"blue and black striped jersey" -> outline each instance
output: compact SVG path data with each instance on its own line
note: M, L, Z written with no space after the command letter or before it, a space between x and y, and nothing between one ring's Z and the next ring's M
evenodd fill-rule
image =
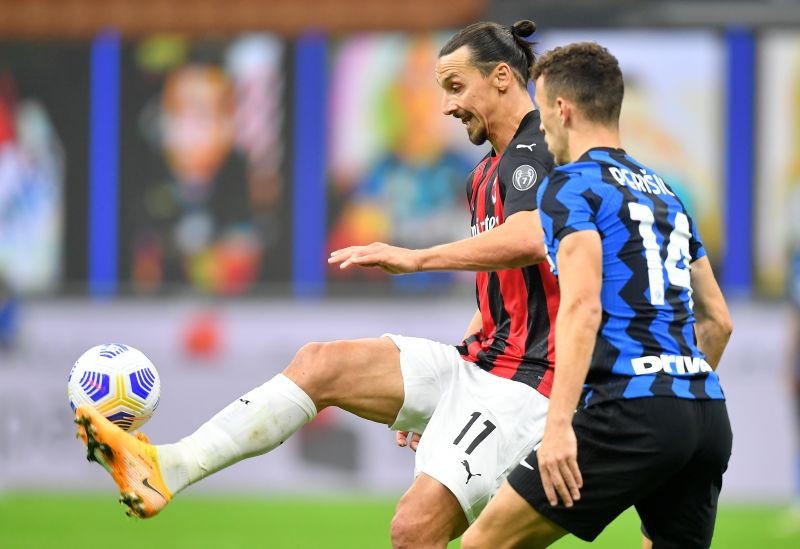
M718 380L696 343L690 281L690 263L706 255L693 222L681 201L655 172L639 163L620 149L594 148L572 163L556 168L540 186L537 197L548 252L552 260L556 259L560 241L573 232L587 230L598 231L602 244L602 318L586 382L584 404L588 406L605 400L663 396L693 399L725 399Z

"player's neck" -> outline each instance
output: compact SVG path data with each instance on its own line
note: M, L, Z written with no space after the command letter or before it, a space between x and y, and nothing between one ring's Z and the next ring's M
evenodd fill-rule
M569 146L569 156L571 162L577 161L580 157L590 149L599 147L612 148L621 148L621 142L618 129L606 126L598 125L592 125L579 131L574 131L570 133Z
M520 124L527 113L535 109L532 101L526 91L523 94L518 91L514 91L520 95L514 100L506 102L509 108L500 110L495 118L495 122L489 130L489 140L497 156L501 156L503 154L516 133Z

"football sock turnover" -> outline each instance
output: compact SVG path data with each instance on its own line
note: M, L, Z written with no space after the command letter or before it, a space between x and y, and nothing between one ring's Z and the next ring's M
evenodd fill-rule
M174 494L191 484L217 471L246 458L269 452L314 418L317 412L315 405L309 396L291 380L281 373L269 381L247 393L227 406L194 432L177 443L156 446L161 472L166 485Z

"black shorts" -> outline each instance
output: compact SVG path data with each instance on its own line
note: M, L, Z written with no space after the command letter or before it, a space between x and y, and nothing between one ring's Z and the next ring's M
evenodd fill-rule
M580 498L571 509L560 503L553 508L546 499L539 472L518 465L508 477L509 484L540 513L571 533L586 541L593 541L605 527L630 506L634 505L655 548L707 548L711 543L718 499L731 451L732 435L725 402L718 400L694 400L666 397L652 397L635 399L607 401L578 411L572 423L578 440L578 464L584 480ZM535 467L537 459L534 451L526 460Z

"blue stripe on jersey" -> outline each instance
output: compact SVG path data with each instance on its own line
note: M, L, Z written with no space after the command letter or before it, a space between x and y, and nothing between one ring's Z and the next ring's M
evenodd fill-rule
M714 372L714 375L707 378L704 388L705 392L709 397L711 399L724 400L725 398L720 384L718 378Z
M658 175L620 150L592 149L576 162L555 169L539 188L537 198L550 259L556 260L560 240L575 231L593 230L598 232L602 240L603 280L601 291L603 319L587 379L587 405L609 399L666 396L691 399L724 399L716 373L712 372L696 342L690 283L690 262L706 255L692 220L681 201Z
M634 377L628 382L623 394L623 398L627 399L634 398L639 398L653 396L651 388L655 379L655 375L643 375Z
M678 398L695 399L694 395L690 391L690 380L683 378L677 378L677 377L673 379L672 386L672 390Z

